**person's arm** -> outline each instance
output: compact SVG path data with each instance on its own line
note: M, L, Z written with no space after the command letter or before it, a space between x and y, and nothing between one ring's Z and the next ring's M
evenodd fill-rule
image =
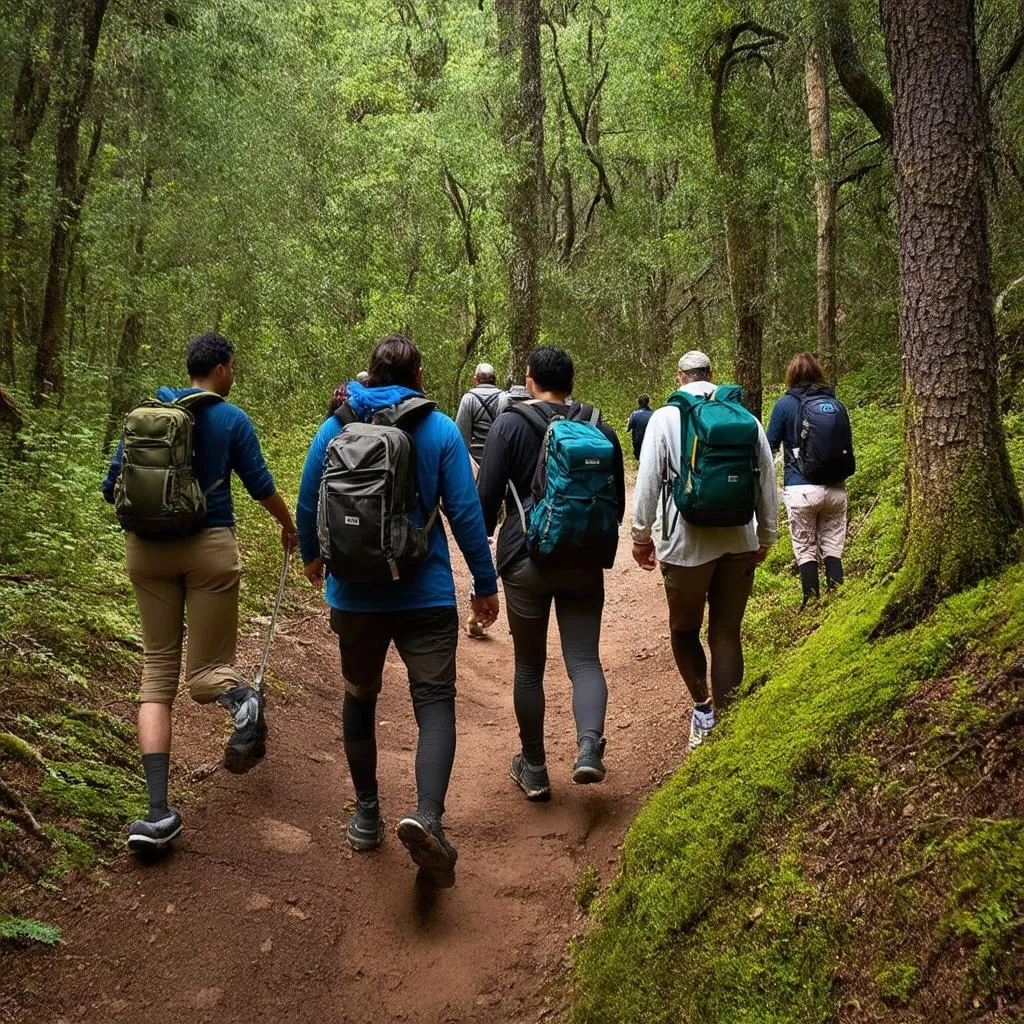
M508 455L508 444L504 425L497 421L488 434L479 468L476 484L483 515L485 530L488 536L492 535L497 525L509 480Z
M776 542L778 534L778 492L772 451L767 436L763 430L759 430L759 445L758 458L760 474L760 483L756 511L758 541L762 560L771 546Z
M641 450L634 492L633 522L632 526L633 556L641 568L649 571L655 567L654 543L651 534L651 529L655 521L666 469L668 465L668 445L671 435L668 429L667 417L652 417L648 424L645 440Z
M467 449L460 435L453 427L448 427L448 436L443 445L439 479L441 500L454 537L473 576L475 595L481 598L494 597L497 593L497 577L490 551L481 504L474 481Z
M262 505L280 525L282 545L287 551L294 547L296 540L294 522L285 502L277 491L273 478L264 458L255 428L246 414L240 413L231 432L230 466L238 475L250 496Z
M472 438L473 416L473 409L472 405L473 401L471 394L467 392L462 398L455 419L455 423L467 448L471 444Z
M323 569L317 531L317 508L327 446L330 440L340 432L341 426L336 417L331 417L320 427L309 448L301 476L296 515L300 555L305 567L305 573L310 582L317 586L322 579Z
M778 450L783 441L785 424L785 405L788 399L784 396L775 403L772 411L766 433L767 442L769 446L769 450L774 453Z
M608 433L609 439L613 445L613 475L616 489L618 522L622 523L626 510L626 492L624 468L624 459L622 447L615 432L609 428Z
M123 444L120 440L107 472L106 476L101 485L101 488L104 498L108 503L113 504L114 500L114 490L116 481L121 469L123 458Z

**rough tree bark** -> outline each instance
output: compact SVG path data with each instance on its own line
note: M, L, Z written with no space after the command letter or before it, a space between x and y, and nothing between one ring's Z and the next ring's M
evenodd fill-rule
M541 306L539 264L542 243L542 229L540 215L540 191L545 172L543 156L543 126L544 104L541 75L541 0L495 0L499 31L499 52L504 72L500 120L503 145L511 155L513 170L505 198L507 219L511 236L506 258L509 286L508 326L510 349L509 374L517 383L523 381L528 355L538 343Z
M65 381L63 353L66 301L66 280L69 270L69 251L80 217L90 174L100 141L100 120L96 121L84 165L81 160L80 130L94 79L95 59L108 0L87 0L79 8L81 35L76 52L71 60L64 95L59 106L55 137L55 177L56 205L51 230L48 265L37 345L33 386L34 401L39 405L50 391L63 400Z
M821 25L816 25L805 54L805 92L810 132L810 149L815 172L815 196L817 227L817 296L818 350L831 381L835 386L839 370L836 319L836 304L837 188L831 168L832 149L831 144L828 66Z
M725 101L726 88L736 68L745 61L767 62L766 50L786 38L781 34L752 22L742 22L734 25L719 37L720 54L710 67L713 89L710 117L717 168L727 187L725 207L726 249L735 326L735 350L734 365L736 380L744 389L747 407L760 419L763 405L762 360L764 325L764 304L768 265L767 204L743 195L747 156L732 139ZM740 42L747 35L754 37L748 42Z
M985 151L982 93L975 41L973 0L882 0L881 12L894 105L894 158L899 225L903 397L909 485L904 562L885 608L884 629L909 625L942 598L997 570L1017 553L1013 537L1023 521L1020 496L1009 461L997 401L997 368L984 183Z

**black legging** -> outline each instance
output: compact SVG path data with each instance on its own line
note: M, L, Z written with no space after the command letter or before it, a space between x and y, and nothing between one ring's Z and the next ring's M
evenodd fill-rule
M602 570L539 569L532 561L523 559L506 568L503 573L508 619L514 645L514 703L524 755L528 763L539 766L545 763L544 732L545 698L543 684L547 655L547 636L552 600L555 605L564 662L572 684L572 703L578 741L586 735L596 740L603 736L607 699L607 686L599 654L601 619L604 601Z

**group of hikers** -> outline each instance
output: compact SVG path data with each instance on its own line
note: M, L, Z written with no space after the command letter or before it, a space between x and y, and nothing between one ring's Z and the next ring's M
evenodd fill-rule
M397 822L397 836L430 881L443 888L454 884L457 855L441 824L456 748L456 652L460 627L447 532L454 538L473 577L467 633L480 638L498 620L500 576L514 652L513 701L521 739L508 771L529 801L551 797L544 731L547 634L553 604L571 690L578 746L570 777L577 784L599 783L606 777L604 728L608 689L599 653L606 569L612 566L627 502L622 447L598 409L576 398L574 362L565 350L545 345L528 356L524 383L501 391L491 365L480 363L453 422L426 396L421 353L411 340L395 333L376 343L366 371L338 388L304 461L295 519L276 488L249 416L226 400L235 378L232 342L210 331L192 340L186 356L190 388L163 388L131 411L102 488L126 532L127 570L139 603L144 653L137 729L151 808L129 828L128 844L138 851L163 848L182 832L181 815L168 804L172 703L177 692L185 628L188 634L185 676L193 700L222 705L233 722L223 761L230 772L246 772L267 752L264 695L235 668L240 570L229 479L233 472L280 526L284 551L299 550L307 579L324 593L341 652L343 745L357 801L346 839L358 852L376 849L386 837L377 778L376 706L391 643L406 666L419 736L415 760L417 806ZM786 394L773 411L767 432L743 406L740 388L713 383L710 358L691 350L678 362L678 390L653 413L644 395L629 424L638 465L633 505L632 556L642 570L662 569L673 655L693 701L689 748L703 743L743 678L740 628L756 569L777 537L778 500L772 452L782 446L785 463L785 499L806 602L818 594L818 558L823 556L829 587L841 582L846 503L843 481L853 468L849 421L813 356L803 352L789 364ZM699 637L707 608L710 667Z

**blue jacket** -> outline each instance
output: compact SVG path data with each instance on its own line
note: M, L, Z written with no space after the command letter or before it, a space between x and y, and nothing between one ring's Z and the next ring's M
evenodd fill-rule
M784 460L784 487L811 484L797 469L793 451L800 446L799 431L800 398L811 391L835 398L834 388L826 387L801 388L786 392L774 405L766 432L769 444L774 454L782 444Z
M223 401L201 406L195 413L196 423L193 438L195 449L194 469L198 483L205 490L219 479L223 482L207 495L207 514L202 528L231 527L235 525L229 474L236 473L252 498L260 502L276 494L275 482L266 464L254 426L245 412L236 406ZM122 459L122 446L120 442L101 487L105 498L113 504L115 481L120 471ZM156 391L156 398L166 402L200 390L194 387L174 388L163 386Z
M429 511L441 501L451 529L473 575L475 593L481 597L497 594L497 581L467 448L453 420L435 410L411 430L417 453L417 483L422 505L412 519L422 525ZM389 612L457 605L446 531L439 515L429 536L426 561L399 581L380 584L358 584L341 581L328 574L326 585L326 601L335 609L354 612ZM331 417L320 427L310 446L302 474L296 516L302 558L306 564L320 556L317 532L317 505L328 443L344 429L336 417ZM354 381L348 385L350 406L362 420L368 421L376 411L417 393L401 387L366 388Z

